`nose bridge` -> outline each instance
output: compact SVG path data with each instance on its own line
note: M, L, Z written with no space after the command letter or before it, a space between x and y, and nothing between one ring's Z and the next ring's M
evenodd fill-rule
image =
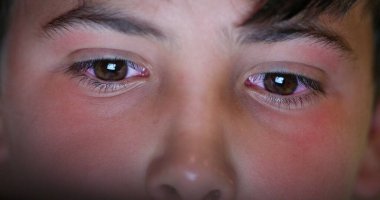
M177 112L179 126L186 127L190 124L192 129L200 128L203 129L217 128L223 116L226 100L222 98L224 92L228 87L226 77L226 71L221 58L213 53L205 50L198 50L200 51L188 53L181 59L183 62L179 73L182 74L180 80L176 78L175 83L181 83L176 87L177 93L176 91L175 101L177 101L179 106ZM202 130L203 134L213 131L210 130ZM193 44L195 50L201 48Z
M205 91L197 91L187 92L186 96L181 100L180 104L180 108L178 108L176 124L174 126L177 132L182 132L182 134L195 135L199 134L206 138L215 137L220 137L222 133L223 128L221 123L223 115L221 110L222 108L220 100L214 93L216 91L208 91L201 89Z
M223 123L226 111L226 106L220 94L224 88L213 76L211 66L206 70L201 73L197 70L189 71L187 74L188 78L182 87L182 92L177 99L179 107L177 108L176 119L172 126L172 132L168 133L171 143L170 148L175 149L179 152L187 152L188 154L192 153L193 160L201 155L211 157L223 154L225 147L224 134L226 134ZM198 65L211 64L208 62L197 62Z

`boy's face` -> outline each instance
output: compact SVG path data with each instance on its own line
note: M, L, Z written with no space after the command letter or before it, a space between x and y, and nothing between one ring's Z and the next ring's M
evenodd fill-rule
M370 16L362 13L364 4L358 4L340 19L325 15L307 22L305 26L319 27L314 33L293 35L277 40L264 42L270 35L261 34L261 39L255 35L270 28L265 25L239 26L259 5L258 1L234 0L171 1L131 0L89 1L82 5L79 1L41 0L28 1L18 0L16 5L6 48L6 62L1 71L3 132L6 136L10 162L18 181L35 191L49 191L53 194L78 195L109 198L146 199L150 197L157 199L240 199L341 199L350 198L370 130L373 99L372 67L373 42ZM328 37L318 32L323 30L338 37L342 40L327 42Z

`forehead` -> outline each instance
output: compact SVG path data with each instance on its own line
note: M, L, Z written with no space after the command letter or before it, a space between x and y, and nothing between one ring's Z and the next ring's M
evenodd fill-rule
M48 1L44 0L36 0L32 1L24 0L15 0L17 13L26 22L25 18L32 22L35 21L51 19L65 12L85 4L91 5L100 5L124 12L127 12L139 17L152 18L162 17L166 14L173 19L176 16L186 16L190 18L208 17L213 20L213 24L217 20L225 24L232 22L234 24L241 24L247 21L251 22L255 20L267 20L273 24L272 18L280 19L295 14L318 16L323 14L332 15L338 15L343 14L355 4L357 0L329 1L324 0L296 1L258 0L65 0L67 1L52 0ZM359 1L362 3L367 1ZM172 20L165 20L169 22Z

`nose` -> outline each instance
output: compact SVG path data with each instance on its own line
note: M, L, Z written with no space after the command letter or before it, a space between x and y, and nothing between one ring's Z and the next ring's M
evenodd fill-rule
M223 151L223 144L219 141L212 138L204 138L200 140L191 136L183 135L179 135L175 138L168 141L166 149L162 156L153 161L148 172L147 185L148 191L154 200L230 200L234 198L235 190L235 185L234 172L229 164Z
M160 149L160 152L151 162L147 172L147 179L146 183L148 192L154 200L230 200L234 199L236 190L236 178L232 163L229 157L228 144L225 139L225 133L229 133L223 126L223 115L220 111L220 106L214 103L218 101L195 101L190 100L187 107L183 106L184 109L173 122L172 128L168 132Z
M231 132L226 126L224 122L228 122L229 116L225 105L228 98L221 98L218 94L224 94L225 87L220 87L224 84L215 84L208 76L200 75L198 70L193 71L189 70L186 76L191 78L178 80L178 82L184 81L179 91L176 86L174 94L171 98L176 98L171 102L177 102L170 113L174 113L168 131L165 131L164 136L160 135L158 139L162 139L162 141L157 149L158 153L152 158L147 170L146 179L146 185L148 194L155 200L233 200L236 195L236 177L232 162L229 156L229 148L226 134ZM201 66L198 62L191 66ZM190 79L192 82L185 82Z

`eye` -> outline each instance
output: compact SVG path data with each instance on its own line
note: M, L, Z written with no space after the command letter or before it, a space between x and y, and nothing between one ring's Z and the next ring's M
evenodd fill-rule
M307 89L305 85L301 83L300 77L296 77L298 76L292 74L274 73L267 73L265 74L257 75L253 75L248 78L247 85L248 85L252 87L260 87L271 93L285 96L294 94L297 90L297 92L301 92L306 89Z
M290 95L294 93L298 87L298 81L296 76L288 74L283 74L269 73L265 75L264 80L264 86L266 90L272 93L283 95Z
M80 81L82 85L89 86L93 89L99 92L107 93L114 92L124 89L132 87L136 81L140 78L145 78L149 76L149 72L147 68L142 65L130 60L116 58L112 59L97 59L79 62L75 63L68 68L67 72L72 74L76 77L81 77Z
M120 81L126 78L142 75L145 73L146 69L145 69L141 67L137 64L131 61L127 60L96 60L91 63L87 63L90 64L90 65L87 70L92 75L101 80L106 81Z
M319 94L324 94L324 91L320 82L306 77L304 76L295 74L278 72L271 72L269 73L255 74L248 77L245 83L245 85L255 93L260 94L255 96L264 97L266 103L282 108L298 108L299 106L303 106L314 98Z

